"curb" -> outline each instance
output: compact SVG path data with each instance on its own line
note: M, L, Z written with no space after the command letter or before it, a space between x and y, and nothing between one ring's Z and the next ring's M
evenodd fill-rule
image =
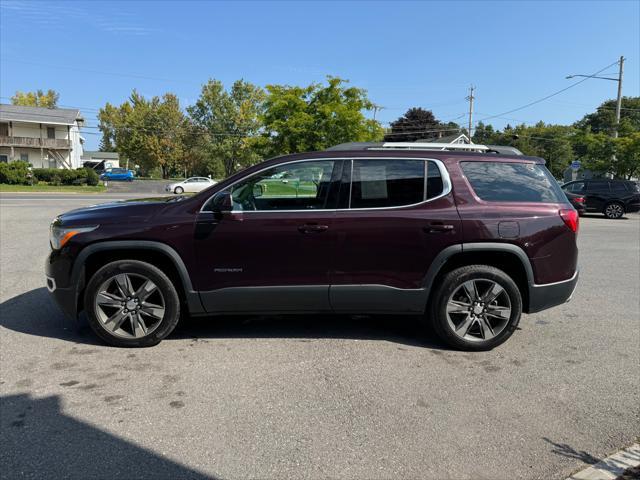
M613 480L620 476L627 469L640 465L640 444L636 443L627 448L616 453L585 469L567 478L566 480Z

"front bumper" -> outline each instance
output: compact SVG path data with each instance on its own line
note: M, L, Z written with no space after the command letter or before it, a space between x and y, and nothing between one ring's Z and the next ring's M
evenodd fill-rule
M67 288L58 288L54 278L47 275L46 278L46 286L53 298L65 315L75 319L77 316L77 289L73 287Z
M78 282L75 283L71 282L70 273L70 263L66 257L56 256L52 252L45 262L45 279L46 287L49 292L62 311L68 316L75 319L78 313L78 295L79 287Z
M578 282L579 272L577 269L573 277L564 281L541 285L532 285L529 289L529 307L526 313L535 313L568 302L571 298Z

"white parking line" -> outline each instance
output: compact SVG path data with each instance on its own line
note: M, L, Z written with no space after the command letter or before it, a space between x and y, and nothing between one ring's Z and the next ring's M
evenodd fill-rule
M627 469L640 465L640 444L637 443L612 455L597 463L567 478L567 480L613 480L622 474Z

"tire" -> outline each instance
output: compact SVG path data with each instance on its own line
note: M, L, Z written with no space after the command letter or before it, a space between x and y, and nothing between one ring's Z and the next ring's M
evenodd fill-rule
M624 205L619 202L611 202L606 205L603 211L604 216L609 219L618 219L623 217L625 213Z
M503 271L491 266L483 265L471 265L456 269L446 274L431 298L427 319L434 331L447 345L457 349L469 351L484 351L489 350L505 342L517 328L522 312L522 296L514 280ZM496 299L488 298L496 294Z
M175 194L180 194L184 193L184 189L183 188L178 186L178 187L175 188L174 191Z
M85 291L84 302L89 324L98 337L110 345L118 347L146 347L156 345L174 330L180 317L180 300L175 287L165 273L151 264L134 260L120 260L105 265L92 276Z

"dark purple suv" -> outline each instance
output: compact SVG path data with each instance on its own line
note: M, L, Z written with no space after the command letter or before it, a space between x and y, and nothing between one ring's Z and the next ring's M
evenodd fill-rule
M321 313L383 314L412 314L429 323L446 343L459 349L486 350L501 344L516 330L522 312L533 313L568 301L576 285L578 215L545 167L542 159L509 154L405 149L379 144L348 145L340 148L276 158L247 169L194 196L147 199L100 205L69 212L56 218L51 227L51 253L46 265L47 286L63 310L74 318L83 309L94 332L109 344L120 346L150 346L158 343L174 329L181 315Z

